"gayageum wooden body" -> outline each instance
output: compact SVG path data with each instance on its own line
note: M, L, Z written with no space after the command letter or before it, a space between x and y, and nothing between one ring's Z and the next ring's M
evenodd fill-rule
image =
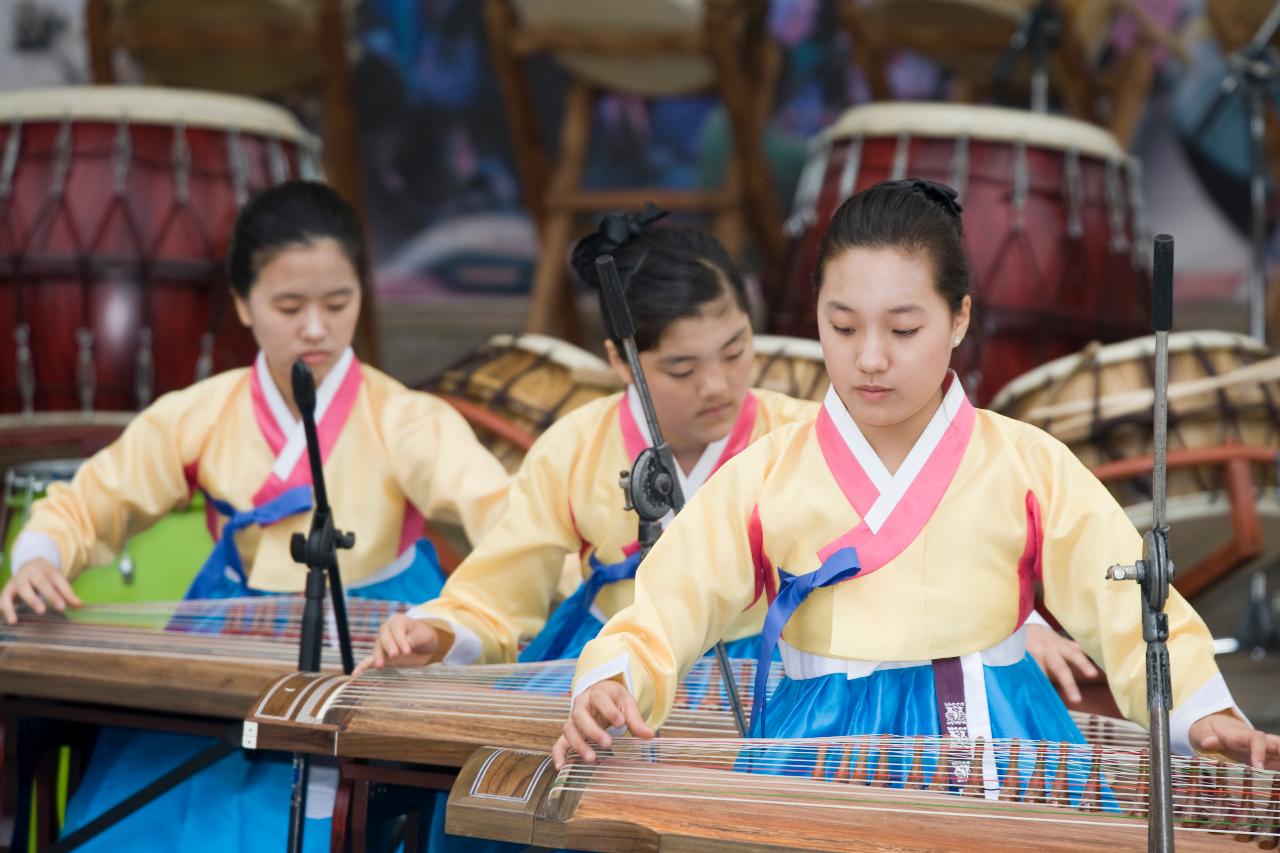
M603 851L716 851L739 853L791 850L890 851L1036 851L1137 850L1146 847L1146 753L1134 732L1126 730L1128 745L1071 745L1029 741L978 742L931 738L862 737L803 741L642 741L620 738L597 766L572 764L558 772L546 752L505 748L479 749L460 773L449 800L446 829L451 833L551 848ZM1280 832L1280 782L1277 774L1199 758L1174 760L1176 842L1180 851L1247 850L1238 840L1272 850Z
M359 678L313 673L294 673L278 679L258 698L245 722L244 745L249 748L299 751L343 757L457 768L463 766L477 748L494 743L530 749L551 749L570 708L570 689L575 664L572 660L540 663L481 666L434 666L364 672ZM706 658L697 663L681 685L676 707L663 731L664 737L729 738L737 733L715 662ZM750 705L749 687L755 674L754 661L734 660L736 679L744 704ZM777 664L771 681L782 675Z
M11 697L113 706L162 713L241 720L265 688L297 665L301 597L289 596L206 601L98 605L42 616L25 612L17 625L0 625L0 694ZM402 607L398 603L353 599L347 603L356 657L368 652L379 624ZM332 671L340 671L338 653L327 633L323 664Z

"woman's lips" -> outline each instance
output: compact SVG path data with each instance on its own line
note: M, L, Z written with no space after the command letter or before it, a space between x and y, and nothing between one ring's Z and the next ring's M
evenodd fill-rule
M731 404L726 402L720 405L707 408L698 413L698 417L705 418L714 418L721 417L728 414Z
M328 359L329 354L324 351L309 351L303 353L300 357L304 362L311 366L322 364Z
M876 402L884 399L892 390L881 386L869 386L857 386L855 390L861 398L869 402Z

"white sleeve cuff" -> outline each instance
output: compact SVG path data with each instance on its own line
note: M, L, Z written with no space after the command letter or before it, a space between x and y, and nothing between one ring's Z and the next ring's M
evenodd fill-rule
M1245 722L1250 722L1236 704L1220 672L1210 678L1201 688L1173 709L1170 715L1170 743L1172 751L1177 754L1190 756L1195 754L1189 738L1189 728L1198 720L1210 714L1228 709Z
M1036 625L1049 628L1050 626L1046 619L1035 609L1033 608L1030 612L1025 621L1024 625Z
M623 653L611 659L587 672L575 677L573 685L570 708L578 696L596 684L622 675L626 689L634 696L634 692L630 672L630 653ZM607 732L613 736L621 736L626 730L626 725L609 727Z
M14 575L26 563L37 558L44 558L61 571L62 565L60 555L56 543L49 535L39 531L31 530L23 530L16 539L12 549L10 566Z
M476 663L482 657L483 647L479 636L464 625L429 612L424 605L418 605L405 614L411 618L422 620L431 619L447 624L454 637L453 645L439 663L447 665L468 665Z

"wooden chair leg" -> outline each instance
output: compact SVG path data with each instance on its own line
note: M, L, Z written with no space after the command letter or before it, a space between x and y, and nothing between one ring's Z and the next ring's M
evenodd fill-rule
M743 60L743 43L764 35L753 36L753 31L764 22L751 19L762 12L734 0L709 0L706 5L706 35L717 74L717 86L724 104L733 140L733 158L743 201L765 269L771 269L781 262L785 249L778 203L775 197L762 139L763 116L758 115L759 99L751 84L759 69L747 69ZM757 55L759 51L748 45L748 55Z
M116 82L112 57L113 52L109 34L111 19L109 0L87 0L85 7L86 36L88 44L92 81L97 84L110 84Z
M535 270L531 293L530 309L526 327L529 332L543 334L556 334L563 324L564 292L569 289L565 280L565 255L571 235L571 228L574 217L568 211L557 211L547 216L539 249L539 258Z
M368 829L370 786L370 782L361 780L354 782L351 807L351 814L349 842L352 853L366 853L368 838Z
M509 0L484 0L483 11L490 54L503 92L506 117L510 128L517 168L526 205L537 228L541 231L543 226L545 198L550 177L549 160L541 128L537 120L536 107L528 79L512 46L517 24L516 15Z
M742 214L741 208L748 203L741 190L739 174L734 157L726 172L725 185L726 192L730 197L742 199L741 203L725 207L715 212L712 218L712 231L731 257L740 259L746 247L746 223Z
M354 783L348 779L342 779L336 792L331 824L330 845L330 853L345 853L349 850L350 838L349 834Z
M530 307L526 328L529 332L545 334L565 333L581 326L574 301L566 298L567 283L565 279L565 258L572 235L575 214L558 196L572 192L580 185L588 156L592 115L595 101L594 91L584 82L574 79L569 85L561 129L559 161L552 176L546 199L544 223L539 248L540 253L532 287Z
M864 13L858 6L859 0L840 0L837 12L839 23L849 37L853 57L867 83L871 95L874 100L891 100L892 90L884 73L886 65L887 53L866 22Z
M1136 45L1120 62L1111 96L1109 128L1124 149L1129 149L1147 101L1155 71L1151 45L1145 41Z
M1067 34L1049 62L1051 78L1056 84L1066 112L1080 120L1099 124L1094 101L1095 93L1095 75L1078 41L1068 34L1073 32L1072 20L1069 15L1064 15L1063 26Z

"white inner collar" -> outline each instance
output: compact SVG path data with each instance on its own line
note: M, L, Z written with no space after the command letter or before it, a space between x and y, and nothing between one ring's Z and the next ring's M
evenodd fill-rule
M877 533L921 471L937 447L965 400L964 390L954 371L949 371L950 384L932 418L896 472L891 474L855 423L833 386L829 387L823 403L839 434L878 492L877 499L863 520L873 533Z
M287 480L306 448L305 432L301 420L294 418L267 365L264 353L260 351L255 361L255 368L268 408L286 440L272 468L272 473L282 480ZM354 361L354 351L348 346L317 389L315 415L317 425L322 423L328 409Z
M676 472L685 501L689 501L711 475L729 440L732 430L725 437L712 443L707 446L691 470L687 473L683 470L678 460L675 461ZM630 413L640 432L647 446L652 446L653 442L638 394L632 385L628 385L626 395Z

